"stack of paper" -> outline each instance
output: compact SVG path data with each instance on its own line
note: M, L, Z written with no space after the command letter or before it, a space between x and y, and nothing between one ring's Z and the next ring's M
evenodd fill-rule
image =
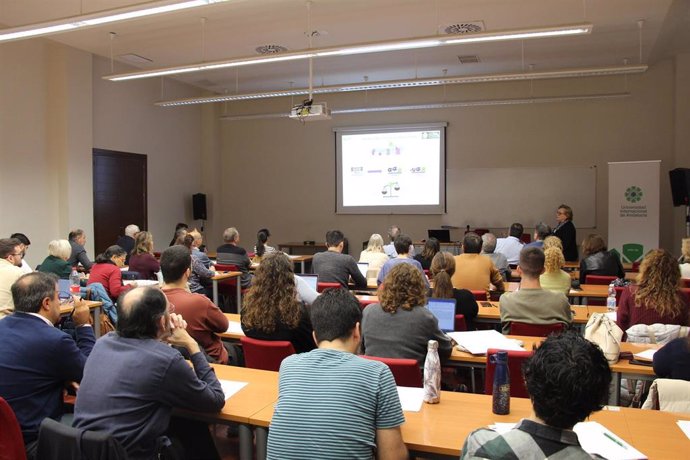
M485 354L489 348L493 348L503 350L524 351L524 348L517 341L507 338L500 333L494 330L485 330L483 331L451 332L447 334L456 341L458 349L477 355L481 355Z
M403 411L416 412L420 412L423 402L423 388L398 386L397 389L402 408Z
M238 392L248 384L248 382L244 382L225 380L219 380L225 396L226 401L228 399Z
M230 334L239 334L244 335L244 333L241 327L241 323L236 321L229 321L229 325L227 330L226 332Z
M653 356L657 350L655 349L650 349L640 352L634 353L634 358L641 361L647 361L651 362L653 360Z

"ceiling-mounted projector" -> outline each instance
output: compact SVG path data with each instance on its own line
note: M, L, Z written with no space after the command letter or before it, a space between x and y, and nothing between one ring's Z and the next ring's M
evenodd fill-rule
M309 121L326 120L331 119L331 114L326 103L315 103L311 100L305 100L304 102L293 107L289 115L289 118L303 121Z

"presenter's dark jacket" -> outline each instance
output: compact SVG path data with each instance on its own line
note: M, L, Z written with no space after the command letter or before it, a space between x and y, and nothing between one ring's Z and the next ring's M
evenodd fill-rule
M563 246L563 254L566 261L574 262L578 260L578 250L576 236L576 230L574 224L569 220L554 228L554 235L560 238Z

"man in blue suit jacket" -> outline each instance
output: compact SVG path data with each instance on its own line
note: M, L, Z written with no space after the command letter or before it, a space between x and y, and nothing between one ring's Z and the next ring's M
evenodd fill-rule
M76 326L76 342L68 335L53 326L60 319L60 301L58 297L57 278L53 274L34 272L22 276L11 287L16 312L0 321L0 396L5 398L14 411L21 427L29 459L34 457L39 426L44 418L48 417L58 420L62 417L62 392L66 383L80 381L86 360L95 343L94 335L89 322L89 308L80 301L73 312L73 320Z

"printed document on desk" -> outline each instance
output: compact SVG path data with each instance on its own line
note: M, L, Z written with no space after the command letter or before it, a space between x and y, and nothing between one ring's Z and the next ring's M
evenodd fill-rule
M653 357L657 350L655 349L649 349L641 352L634 353L634 358L643 361L653 362Z
M397 386L398 395L400 400L403 411L414 412L420 412L423 402L423 388Z
M577 433L579 441L583 449L591 454L597 454L609 460L627 460L648 459L645 455L606 428L598 422L580 422L574 426L573 430Z
M248 384L248 382L244 382L225 380L219 380L225 396L225 400L229 399L243 388Z
M524 349L518 341L506 337L494 330L485 330L481 331L451 332L447 334L456 341L459 350L468 352L474 355L481 355L485 354L489 348L517 351L524 351Z
M244 333L241 327L241 323L236 321L229 321L229 325L227 330L226 333L235 334L240 334L244 335Z

